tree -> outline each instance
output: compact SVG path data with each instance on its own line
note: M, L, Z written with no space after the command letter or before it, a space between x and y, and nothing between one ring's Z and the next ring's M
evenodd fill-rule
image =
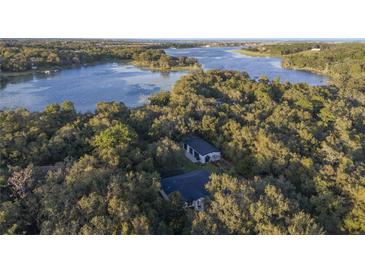
M15 197L24 198L27 193L28 192L33 181L33 167L32 165L28 165L25 169L22 169L18 171L14 171L8 180L9 187L11 188L12 192L12 196Z
M117 124L101 132L94 137L92 144L97 150L99 156L105 161L112 166L116 166L120 164L123 158L125 159L128 158L127 152L129 145L136 142L137 136L135 132L126 125L121 123L117 123Z
M322 234L323 230L310 216L299 209L299 205L293 200L285 197L281 189L279 187L284 183L271 178L260 179L256 177L254 181L248 180L240 180L227 175L212 175L211 180L207 187L212 196L210 204L207 210L196 214L192 225L192 233L197 234Z
M155 166L158 171L162 173L165 173L169 171L178 170L184 160L183 152L181 146L174 142L168 138L163 138L158 141L150 146L150 153L154 160Z

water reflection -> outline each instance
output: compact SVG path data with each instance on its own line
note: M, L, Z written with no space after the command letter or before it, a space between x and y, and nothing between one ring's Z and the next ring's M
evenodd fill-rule
M258 78L263 75L267 76L269 79L280 78L282 82L288 81L294 83L305 82L311 85L325 85L327 82L327 78L320 75L308 72L285 69L281 67L281 58L261 57L254 57L246 56L236 52L234 52L240 48L234 47L229 48L197 48L186 50L188 49L169 49L165 51L170 55L177 56L186 56L198 58L200 62L205 70L216 69L234 70L245 71L253 78Z
M90 111L94 110L97 102L104 101L122 101L129 106L133 107L146 103L148 96L161 90L169 90L174 83L186 72L180 72L162 73L143 70L128 64L112 64L106 64L84 67L76 69L67 69L48 75L33 74L22 77L12 78L0 92L0 109L9 108L24 107L31 110L42 110L47 105L51 103L60 103L66 100L73 101L78 111Z
M0 109L22 107L32 110L43 110L45 106L51 103L61 103L66 100L72 101L78 111L90 111L94 110L97 102L104 101L123 101L127 106L134 107L146 103L149 96L161 90L170 90L174 83L183 75L189 73L184 71L174 72L155 72L138 68L127 63L109 63L62 70L48 74L33 73L16 77L10 77L0 90ZM234 52L234 48L194 48L192 49L168 49L167 53L175 56L184 55L198 58L204 69L225 69L245 71L253 78L265 75L272 79L278 77L283 81L300 82L305 82L312 85L321 85L326 84L326 77L310 73L283 69L278 58L264 58L248 57Z

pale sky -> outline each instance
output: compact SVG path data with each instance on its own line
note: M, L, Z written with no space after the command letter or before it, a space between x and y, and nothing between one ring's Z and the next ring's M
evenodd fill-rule
M1 0L0 7L0 38L25 37L88 38L361 38L365 37L364 19L365 1L361 0L332 1L318 0L258 0L242 1L226 0L222 1L184 0L177 1L173 0L100 0L96 1L64 0L60 1L48 0Z

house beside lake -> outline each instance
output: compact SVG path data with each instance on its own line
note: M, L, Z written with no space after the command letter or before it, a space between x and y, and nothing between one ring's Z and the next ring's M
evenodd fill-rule
M191 161L195 163L205 164L206 163L217 161L221 159L221 154L219 150L213 145L201 138L196 136L191 136L185 140L183 144L185 153L185 156Z
M186 173L175 176L168 177L161 179L161 188L160 192L164 199L169 200L169 195L175 192L179 192L184 202L184 208L192 208L198 211L204 211L204 198L210 193L205 189L205 185L209 182L210 173L206 170L199 169Z

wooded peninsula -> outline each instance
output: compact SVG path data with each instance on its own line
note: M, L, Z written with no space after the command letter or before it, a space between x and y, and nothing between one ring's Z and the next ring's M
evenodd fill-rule
M181 57L174 57L166 55L162 48L167 46L163 44L135 43L124 43L109 41L74 41L42 40L38 41L28 40L23 41L13 40L7 40L0 43L0 72L21 72L35 70L43 70L65 68L69 67L99 63L126 61L131 61L135 65L159 71L184 70L193 70L201 68L196 59L183 56ZM169 46L182 47L193 46L193 44L169 44ZM5 79L6 75L1 78Z

